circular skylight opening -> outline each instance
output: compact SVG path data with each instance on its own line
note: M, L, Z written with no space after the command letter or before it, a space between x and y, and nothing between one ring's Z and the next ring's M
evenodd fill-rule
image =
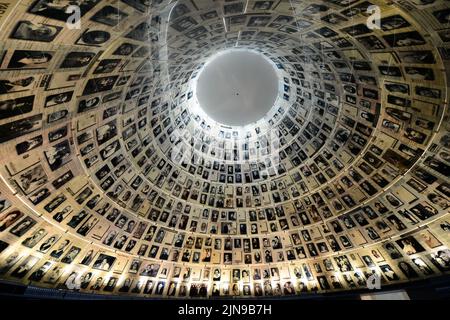
M196 87L196 95L202 110L212 119L222 124L232 126L243 126L257 121L264 117L273 106L278 94L278 77L273 63L261 54L256 52L245 50L228 50L214 56L202 69L198 77Z

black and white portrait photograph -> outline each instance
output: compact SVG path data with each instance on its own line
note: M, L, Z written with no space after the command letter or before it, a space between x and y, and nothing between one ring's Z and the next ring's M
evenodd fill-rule
M64 69L67 68L79 68L87 66L93 59L95 57L95 53L89 52L70 52L70 53L66 55L66 56L60 65L60 68Z
M39 260L39 258L34 256L28 256L28 257L24 259L18 267L12 271L11 276L15 277L16 278L22 278L26 276L31 270Z
M12 55L7 66L8 69L38 69L47 68L51 62L53 58L54 52L50 52L23 50L16 50Z
M48 176L43 168L42 164L37 164L37 165L18 174L15 178L17 184L23 192L27 194L32 192L43 185L48 181Z
M49 132L48 135L49 142L53 142L67 136L68 131L67 126L66 126L59 128Z
M89 11L101 1L99 0L82 0L70 1L48 0L36 0L28 10L29 13L64 22L69 20L67 19L72 15L67 11L71 5L78 5L80 9L81 16L82 16Z
M23 76L18 78L12 79L1 79L0 82L0 94L4 94L25 91L30 90L34 84L36 80L36 77L32 76Z
M73 95L73 91L67 91L69 92L65 92L57 94L50 95L46 97L44 107L46 108L51 107L65 103L67 103L71 101Z
M101 127L96 130L96 135L98 144L101 145L114 137L117 133L117 128L115 120L110 122Z
M36 225L37 221L32 218L28 216L21 220L10 229L9 232L17 237L21 237L23 235L28 231L34 226Z
M53 41L63 28L61 27L48 24L36 24L30 21L20 21L11 35L11 38L23 40L49 42Z
M19 115L28 113L32 111L35 97L33 96L28 96L26 97L16 98L16 99L0 101L0 119L3 119Z
M70 146L68 140L66 140L62 142L54 145L49 149L47 149L44 153L48 164L51 170L54 171L56 170L71 160L70 157L71 151Z
M91 18L91 20L100 23L113 27L117 25L123 20L125 20L128 15L129 14L127 14L116 7L109 6L105 6L100 10L95 13Z
M93 264L93 268L96 269L105 271L109 271L113 265L116 259L115 257L111 256L101 253L94 262Z
M111 36L109 32L102 30L90 30L88 29L83 33L77 41L76 43L81 45L94 46L98 46L102 45L108 41L110 40Z
M108 77L103 77L90 79L86 84L85 88L83 92L83 95L87 95L95 93L100 92L111 90L114 86L118 78L118 76L112 76Z

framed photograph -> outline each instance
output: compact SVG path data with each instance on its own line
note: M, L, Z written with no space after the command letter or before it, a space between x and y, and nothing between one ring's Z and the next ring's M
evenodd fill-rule
M438 251L429 255L429 257L431 261L436 267L436 268L442 272L445 272L450 270L450 249L441 249L443 250L438 250Z
M271 9L274 3L274 1L257 1L254 3L253 10L263 10L261 11L269 10Z
M392 47L400 47L415 46L422 45L426 44L426 42L420 34L416 31L410 31L412 32L396 33L395 33L388 35L383 36L383 39Z
M8 64L7 69L44 69L48 68L55 52L42 51L20 50L16 50L11 57Z
M73 179L74 176L71 170L70 170L65 173L64 173L56 179L52 181L52 185L56 188L54 189L58 189L60 188L68 182Z
M2 196L0 191L0 214L10 207L11 206L11 202L7 199ZM1 218L3 216L1 215L0 215Z
M90 19L94 21L109 26L114 27L124 20L128 17L128 14L120 10L116 7L113 7L108 5L104 7L100 10L95 13Z
M46 276L43 281L45 283L53 285L57 283L61 276L64 272L64 267L65 266L56 264L48 271Z
M81 250L81 248L74 246L72 246L67 253L61 260L62 264L63 263L69 264L73 262L76 257L77 257Z
M46 97L44 105L45 108L51 107L70 102L73 96L74 91L70 91L66 92L50 95Z
M27 217L24 218L13 227L11 228L9 232L14 235L18 237L20 237L23 235L33 227L38 222L32 218L27 216Z
M186 37L193 39L199 39L204 38L206 34L208 31L204 26L200 26L196 28L185 33Z
M10 226L16 222L23 216L23 213L21 211L17 210L12 210L14 211L7 212L0 214L0 232L4 231L5 230Z
M400 279L396 273L393 270L390 265L386 264L387 265L381 265L379 266L381 270L385 276L389 281L393 281L400 280Z
M50 213L54 211L57 208L64 202L68 199L67 198L64 194L60 194L54 198L47 204L44 207L45 210ZM61 222L57 220L59 219L55 219L59 222ZM65 213L67 213L66 211ZM61 220L62 222L62 219Z
M411 255L425 251L425 250L421 244L412 236L407 236L407 237L397 240L396 242L406 255Z
M441 183L436 189L437 190L448 197L450 197L450 184L445 182Z
M48 231L43 228L40 228L35 231L28 237L23 241L22 240L22 245L26 246L24 247L32 248L47 235Z
M427 246L432 249L438 247L442 245L442 241L441 243L429 230L422 230L424 231L420 231L418 236L421 241Z
M120 59L105 59L100 61L93 73L96 74L106 73L110 73L114 71L116 67L120 64L122 60Z
M31 21L19 21L17 25L12 33L10 37L14 39L33 41L46 42L52 42L60 32L62 29L62 27L46 24L38 23L34 23Z
M118 281L118 278L116 277L110 277L107 282L104 288L103 287L103 291L110 292L112 292L114 289Z
M450 166L441 161L438 160L434 157L427 157L424 163L430 168L435 171L443 175L444 176L449 176L450 174Z
M56 234L49 236L38 248L38 251L43 253L47 253L50 248L59 240L60 236Z
M30 201L35 205L37 205L45 199L50 195L50 192L48 188L43 188L33 193L29 196Z
M0 143L13 139L32 132L41 129L42 123L42 114L38 114L33 116L12 122L0 125Z
M23 77L18 77L10 79L1 79L0 82L0 94L4 94L18 92L27 91L32 89L34 84L36 80L36 76L21 76Z
M103 253L100 253L93 265L93 268L96 269L104 271L109 271L113 265L116 259L117 258Z
M142 22L139 24L132 30L125 35L125 38L143 42L149 40L149 33L150 25L146 22Z
M48 135L49 142L51 143L64 137L67 136L68 130L67 126L65 126L60 128L49 132Z
M251 16L247 24L248 27L257 27L259 28L266 27L269 23L272 17L270 15L266 16L265 15L261 15L261 16Z
M101 101L100 97L92 97L90 98L81 100L78 105L78 113L81 113L86 111L90 111L95 108L99 106Z
M108 141L117 135L117 128L116 121L114 120L96 129L96 133L97 139L98 144L101 145L106 142Z
M29 194L45 184L48 180L48 177L43 168L42 164L38 164L33 167L24 171L17 175L14 179L16 183L19 187L25 194Z
M6 249L9 247L9 243L6 242L2 240L0 240L0 253L1 253Z
M182 32L195 26L198 25L197 21L191 17L189 16L188 16L173 22L172 22L170 26L174 29L179 32Z
M29 139L17 144L15 148L18 155L24 154L25 153L29 151L39 147L42 146L43 142L43 137L40 135Z
M63 110L61 110L50 113L47 117L47 123L50 123L48 124L62 120L68 117L69 113L69 111L65 109Z
M35 97L34 95L31 96L21 97L13 99L0 101L0 119L4 119L28 113L32 111Z
M95 93L111 90L114 86L119 76L115 76L105 77L89 79L87 83L83 92L83 95L89 95Z
M113 55L127 56L132 54L133 51L138 48L138 45L136 45L128 43L122 43L113 53Z
M388 31L409 27L410 25L411 24L400 15L396 14L391 16L385 17L380 20L380 25L382 30L384 31Z
M172 8L172 11L171 18L176 19L190 12L192 12L191 11L187 5L183 3L178 3L177 5ZM139 0L121 0L128 4L128 2L136 2ZM129 4L132 6L134 5Z
M87 29L80 37L76 42L76 44L80 45L95 46L100 46L110 40L111 36L109 32L101 30L91 30Z
M236 3L230 4L227 5L224 5L224 13L225 15L238 14L243 13L244 9L244 3L240 2Z
M204 20L208 20L213 19L218 17L217 11L216 10L212 10L212 11L207 12L200 15L201 19Z
M60 21L64 22L68 21L69 18L73 12L67 9L72 5L72 2L68 2L56 0L36 0L31 6L28 10L29 13ZM86 13L92 9L101 0L89 0L85 1L81 1L77 3L80 9L81 17Z
M62 62L59 67L62 69L71 68L80 68L88 66L89 64L97 54L90 52L71 52L66 55L66 56Z
M7 273L22 257L19 252L15 251L5 257L5 259L0 265L0 275L3 275Z
M54 145L44 152L47 162L51 170L54 171L58 169L67 163L71 160L70 156L71 152L69 143L68 139L62 142Z
M39 258L34 256L28 256L17 268L12 271L11 276L17 278L23 278L36 264L39 260Z

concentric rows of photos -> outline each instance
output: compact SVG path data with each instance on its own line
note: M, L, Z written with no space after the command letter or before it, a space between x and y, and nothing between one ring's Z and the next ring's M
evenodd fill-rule
M383 1L341 0L306 1L132 0L23 1L7 0L0 20L0 279L43 287L107 294L182 297L291 295L364 288L375 273L384 285L442 275L450 270L449 209L450 140L446 85L450 54L450 7L445 0L408 0L387 4ZM274 106L263 119L242 127L223 126L199 111L193 88L201 67L215 52L238 47L262 53L276 64L280 92ZM69 29L67 7L75 2L81 8L81 29ZM367 28L370 5L377 5L381 12L380 29Z

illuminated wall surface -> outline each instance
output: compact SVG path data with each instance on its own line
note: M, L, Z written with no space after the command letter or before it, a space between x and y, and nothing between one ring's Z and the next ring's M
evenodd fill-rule
M430 0L381 1L347 0L301 1L123 0L5 0L0 8L0 279L42 287L101 294L174 297L217 296L282 296L365 288L379 277L381 286L440 276L450 271L449 203L450 145L447 86L450 57L450 1ZM197 102L196 81L202 67L214 54L233 47L263 54L275 67L279 85L275 103L261 119L242 126L221 125L206 114ZM80 12L81 22L74 18Z

